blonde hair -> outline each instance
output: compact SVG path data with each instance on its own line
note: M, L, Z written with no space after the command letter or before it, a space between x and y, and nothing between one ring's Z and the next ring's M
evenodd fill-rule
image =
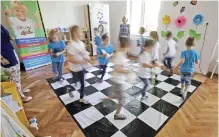
M75 26L70 27L70 32L73 40L75 37L75 33L81 28L77 25L73 25Z
M58 37L58 34L56 30L51 30L48 35L48 42L53 42L51 41L55 38L53 37Z
M146 48L149 47L153 46L152 47L155 45L155 40L151 38L147 38L149 39L146 39L144 45L142 45Z
M14 1L15 2L11 2L11 6L13 11L15 11L17 9L24 9L27 13L27 9L26 4L25 6L22 2L18 2Z
M151 39L152 37L155 41L156 42L160 41L159 40L159 37L157 31L151 31L150 33Z

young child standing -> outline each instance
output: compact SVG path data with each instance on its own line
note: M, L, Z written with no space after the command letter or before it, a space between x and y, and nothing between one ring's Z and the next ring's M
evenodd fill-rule
M98 46L97 47L101 46L102 42L102 41L98 28L94 28L94 36L95 34L94 40L94 44Z
M144 50L143 47L143 45L145 41L145 37L144 39L143 35L145 32L145 28L144 27L140 27L139 31L140 35L140 39L138 40L137 41L137 45L141 47L140 55Z
M98 55L99 65L100 65L100 69L102 69L101 77L99 82L102 82L103 80L104 74L105 76L107 66L109 59L113 54L113 47L110 43L109 45L109 36L107 34L103 34L105 35L102 35L102 41L103 41L101 46L99 46L97 51Z
M195 62L197 65L199 62L199 55L197 51L195 50L194 49L195 44L194 43L194 38L191 37L187 38L187 39L185 44L187 49L181 52L180 62L179 63L174 70L177 71L179 68L180 66L181 82L181 94L183 99L186 99L187 95L187 93L188 89L191 84L192 75L194 71L194 66Z
M129 49L129 45L130 45L128 38L121 43L120 44L120 48L116 53L114 59L113 57L113 61L115 65L113 73L112 80L117 84L113 87L115 87L115 90L113 91L115 95L115 98L117 98L119 102L118 101L117 107L116 114L115 112L114 119L117 120L125 120L127 117L123 114L120 113L120 112L125 101L124 91L123 90L125 85L124 84L127 79L127 77L130 72L127 68L128 65L125 60L127 59L127 53Z
M159 37L157 31L152 31L150 32L150 36L153 40L154 38L155 44L152 51L152 59L154 64L157 63L158 63L159 59L159 54L160 48ZM155 77L156 79L158 74L156 72L156 67L155 70Z
M63 75L64 63L64 59L65 61L64 54L65 50L66 52L65 48L66 48L64 41L58 39L58 37L57 32L51 31L48 38L49 40L48 48L51 55L52 63L52 68L53 72L56 76L55 75L55 80L63 82L62 73Z
M172 38L172 34L169 30L166 35L166 42L165 42L167 46L167 50L165 54L164 52L164 55L165 57L163 62L165 67L167 67L170 71L171 75L173 74L172 61L174 58L176 54L176 51L178 47L177 43Z
M123 41L126 42L128 38L129 41L130 37L130 26L131 25L127 24L128 20L126 17L127 16L123 16L122 20L122 24L120 24L119 37L120 44L121 43L123 43Z
M140 99L144 99L147 98L146 93L145 95L146 91L146 90L149 84L149 80L151 77L151 69L155 67L160 67L159 64L153 64L152 61L153 61L152 56L152 51L155 44L155 41L154 40L149 38L145 42L143 46L143 50L144 50L140 55L139 57L139 61L140 67L137 73L137 74L142 81L143 81L144 85L143 89L139 92L141 92L142 98Z
M76 25L70 28L70 29L72 37L73 42L69 45L68 46L67 50L68 54L68 68L72 71L73 77L76 81L79 81L81 86L79 91L80 93L80 97L79 101L83 104L89 104L89 102L83 98L84 96L84 74L85 66L90 63L88 63L90 60L89 54L86 50L85 48L85 44L81 41L82 33L82 31L80 27Z

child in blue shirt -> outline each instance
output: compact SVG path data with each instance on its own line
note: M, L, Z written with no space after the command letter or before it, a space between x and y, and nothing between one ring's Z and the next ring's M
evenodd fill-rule
M144 49L143 44L144 46L145 38L144 39L143 35L145 32L145 28L144 27L140 27L139 31L140 35L140 37L137 41L137 45L141 47L140 55L142 52L143 54Z
M102 69L101 77L99 82L102 82L103 80L104 74L105 76L107 66L109 59L112 55L114 50L113 51L113 47L110 43L109 45L109 38L107 34L103 34L105 35L102 35L102 45L100 47L99 46L97 51L98 55L98 59L100 67L100 69Z
M194 71L194 66L195 62L197 65L199 62L199 55L197 51L193 49L195 45L194 42L194 38L191 37L187 38L187 39L185 44L187 49L181 52L181 56L180 59L181 59L178 65L176 66L175 71L180 67L181 79L181 94L183 99L185 100L187 96L187 92L189 87L191 84L192 75Z
M102 40L100 36L98 28L94 28L94 36L95 34L94 40L94 44L98 46L97 47L101 46L102 44Z
M65 61L64 55L65 49L66 47L64 41L58 39L58 37L57 32L50 32L49 37L49 42L48 46L50 54L51 54L52 64L52 70L55 75L56 75L54 79L55 80L60 81L61 79L61 83L63 81L62 77L64 65L64 59Z

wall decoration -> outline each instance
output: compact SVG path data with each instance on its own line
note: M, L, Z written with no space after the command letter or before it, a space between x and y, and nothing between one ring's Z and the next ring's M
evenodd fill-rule
M187 20L185 16L180 16L175 19L175 23L176 27L180 29L181 28L185 25ZM184 31L179 31L177 34L177 39L181 39L184 35Z
M175 7L178 5L178 1L175 1L173 4L174 8Z
M181 13L183 13L185 11L185 7L181 7L180 12Z
M167 36L166 35L167 28L171 21L171 20L170 16L166 15L162 18L162 22L165 26L166 24L166 31L161 31L161 36L163 37Z
M196 5L197 4L197 0L193 0L189 3L192 5Z
M200 40L201 36L201 32L199 35L197 32L197 27L202 24L204 20L204 16L200 14L198 14L194 16L193 20L193 24L197 25L196 26L196 30L190 29L189 32L190 37L194 37L196 40Z

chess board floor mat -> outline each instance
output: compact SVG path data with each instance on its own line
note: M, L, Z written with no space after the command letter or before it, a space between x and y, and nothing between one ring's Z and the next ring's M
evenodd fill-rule
M143 86L143 82L138 79L132 82L126 81L125 86L125 103L121 111L121 112L127 116L127 120L114 120L114 116L116 109L116 105L118 101L114 99L110 99L106 102L102 102L102 99L111 96L115 83L111 79L114 64L110 62L108 66L102 83L96 83L97 77L100 77L100 70L98 66L85 69L85 99L89 100L90 104L88 105L83 105L78 101L80 96L78 91L80 87L80 83L75 84L71 73L65 74L63 75L64 81L63 83L56 82L51 78L47 79L49 84L65 107L82 131L86 137L154 137L164 126L168 121L196 90L202 83L193 79L189 88L186 101L181 99L180 90L180 76L175 74L169 77L169 73L161 70L156 70L159 74L155 83L151 84L147 90L148 99L142 100L139 91ZM127 62L132 70L137 71L139 64L128 60ZM74 97L70 97L67 91L72 91Z

